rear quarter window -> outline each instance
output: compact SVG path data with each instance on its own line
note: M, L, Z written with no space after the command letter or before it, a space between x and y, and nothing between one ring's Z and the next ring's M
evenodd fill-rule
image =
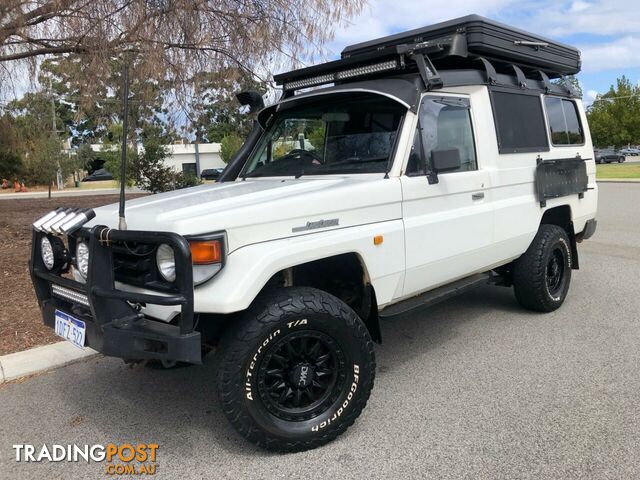
M584 136L578 113L577 107L574 101L569 100L556 97L545 97L545 106L551 141L554 146L575 145L580 145L584 144Z
M518 153L544 151L549 149L543 110L541 101L538 95L499 91L494 90L491 94L498 144L500 153Z

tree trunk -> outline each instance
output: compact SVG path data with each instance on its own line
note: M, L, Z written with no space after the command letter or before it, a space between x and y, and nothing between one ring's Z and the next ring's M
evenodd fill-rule
M52 195L51 192L52 188L51 186L52 182L51 180L48 184L48 199L51 199Z

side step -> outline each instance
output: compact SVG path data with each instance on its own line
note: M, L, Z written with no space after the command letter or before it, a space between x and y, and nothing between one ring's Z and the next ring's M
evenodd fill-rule
M487 284L491 276L488 272L470 276L454 282L423 293L392 305L382 310L378 315L382 318L388 318L403 314L413 310L431 306L446 300L472 288L483 284Z

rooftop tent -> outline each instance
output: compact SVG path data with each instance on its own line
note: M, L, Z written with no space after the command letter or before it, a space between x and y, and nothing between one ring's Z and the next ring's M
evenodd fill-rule
M556 76L560 75L577 74L580 70L580 53L576 48L476 15L469 15L464 17L345 47L341 53L341 58L347 58L375 51L381 52L390 47L403 44L414 44L457 34L466 40L456 49L451 51L450 55L464 58L476 56L481 56L491 61L515 64L526 70L542 70Z
M281 74L275 76L276 83L283 85L285 92L291 92L304 88L330 83L341 84L368 78L376 78L418 71L430 88L437 88L442 85L438 70L469 68L484 69L494 77L495 72L515 74L522 79L529 77L548 79L580 72L580 52L573 47L475 15L465 17L349 46L342 51L341 59Z

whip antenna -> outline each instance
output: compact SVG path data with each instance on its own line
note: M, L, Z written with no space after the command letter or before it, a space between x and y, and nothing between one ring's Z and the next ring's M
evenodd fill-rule
M129 79L128 63L125 59L123 70L123 128L121 154L120 177L119 219L119 223L118 228L121 230L127 230L127 226L125 216L125 197L126 175L127 138L128 124Z

